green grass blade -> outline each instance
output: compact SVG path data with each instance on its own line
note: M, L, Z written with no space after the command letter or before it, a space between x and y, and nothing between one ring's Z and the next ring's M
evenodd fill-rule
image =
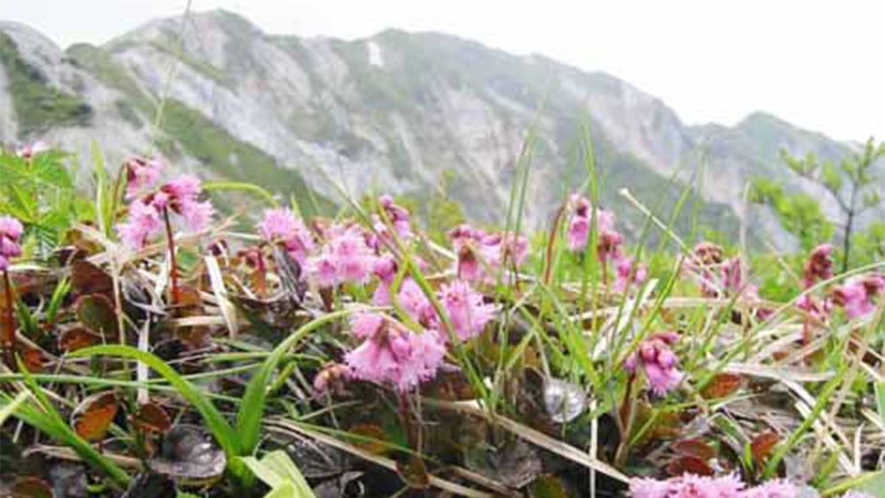
M211 432L228 457L229 461L237 455L237 444L231 427L222 415L207 397L195 386L184 378L157 356L129 346L115 345L102 345L83 349L70 354L70 357L87 357L99 355L105 355L129 358L145 363L165 379L186 399L199 411Z
M273 207L277 207L278 203L275 199L272 193L261 187L250 183L238 182L208 182L204 184L204 188L207 192L218 191L240 191L253 194L266 202Z
M243 401L237 414L236 433L239 439L238 454L243 456L250 455L254 452L260 439L260 433L261 421L267 401L268 387L271 383L274 371L287 352L309 333L325 325L352 313L357 310L344 310L325 315L303 326L283 341L274 349L248 384L243 397ZM368 312L374 308L365 308Z

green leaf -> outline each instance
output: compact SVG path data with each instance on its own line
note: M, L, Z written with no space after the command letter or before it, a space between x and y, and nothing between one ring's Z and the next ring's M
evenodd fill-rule
M875 385L875 390L879 414L882 421L883 425L885 425L885 382L880 382Z
M294 485L289 482L285 482L279 486L275 487L268 493L263 498L302 498L307 495L299 494Z
M103 472L119 485L125 487L129 481L129 475L119 467L111 460L107 459L88 442L79 436L67 423L53 406L47 397L25 369L20 366L24 379L35 399L18 405L14 411L13 416L62 443L70 447L87 463ZM8 409L16 400L6 393L0 392L0 410Z
M228 190L241 191L253 194L261 198L270 205L276 207L278 204L271 193L257 185L241 182L208 182L204 184L204 188L207 192L214 191L221 191Z
M69 355L73 357L87 357L99 355L109 355L113 356L131 358L146 364L165 379L186 399L199 411L216 440L225 452L229 462L237 456L237 449L236 438L229 424L209 399L190 382L182 377L161 359L154 355L129 346L117 345L102 345L79 350Z
M263 482L272 488L272 492L265 496L289 496L301 498L314 498L314 494L303 475L291 459L289 455L280 449L266 454L260 461L254 457L241 457L242 462ZM285 489L288 494L275 494Z
M269 355L247 386L237 417L236 432L239 442L239 455L251 455L257 446L260 438L261 419L263 415L267 399L268 389L272 381L274 371L289 349L296 345L306 335L322 326L344 317L354 312L353 310L345 310L328 314L303 326L278 345Z
M22 391L10 402L4 406L0 410L0 426L2 426L6 419L13 415L18 408L27 400L30 395L28 391Z

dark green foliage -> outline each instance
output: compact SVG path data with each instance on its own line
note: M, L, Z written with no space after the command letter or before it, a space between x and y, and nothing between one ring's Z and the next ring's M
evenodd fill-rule
M58 246L66 232L75 221L89 218L93 211L93 205L86 199L78 195L65 161L66 155L56 150L35 155L30 162L11 153L0 150L0 177L4 179L0 184L0 213L7 213L19 219L25 226L26 232L42 255L47 255L50 250Z
M0 32L0 62L5 68L9 79L8 90L11 95L19 125L18 135L22 138L27 138L52 126L84 126L89 124L93 113L91 107L78 97L61 91L51 86L44 75L36 68L27 63L21 56L15 43L7 34Z

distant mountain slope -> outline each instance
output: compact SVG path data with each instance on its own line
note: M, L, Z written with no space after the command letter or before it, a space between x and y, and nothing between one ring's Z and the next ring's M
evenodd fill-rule
M181 18L155 20L100 47L80 43L62 51L41 34L19 24L0 23L0 141L13 142L39 137L85 154L94 139L118 162L127 155L157 149L179 167L210 177L253 181L285 194L306 195L306 185L327 196L334 195L325 178L340 182L354 194L376 189L425 197L445 170L455 173L453 193L476 219L493 223L503 220L517 159L530 133L534 138L527 219L534 226L549 218L556 205L586 177L579 146L582 124L591 129L597 162L605 178L604 201L615 206L633 232L640 230L638 215L615 192L625 186L651 206L672 204L688 180L704 165L698 195L705 200L701 221L716 229L735 232L742 209L743 188L752 174L777 175L801 188L808 188L778 165L778 148L836 158L846 155L849 147L760 113L752 115L733 128L714 125L688 128L663 102L612 76L601 73L587 73L540 56L519 57L447 35L389 30L359 41L268 35L240 16L222 10L192 15L182 31ZM783 244L789 243L775 223L752 223L750 228ZM152 127L162 95L167 95L156 134ZM691 225L687 215L680 223L685 230Z

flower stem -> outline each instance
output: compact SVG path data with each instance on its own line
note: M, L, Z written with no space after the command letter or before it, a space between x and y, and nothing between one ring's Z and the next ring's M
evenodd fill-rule
M3 327L3 337L0 337L4 351L4 358L9 368L16 369L15 354L15 344L16 340L15 333L15 323L13 305L13 291L10 277L8 271L4 269L3 274L3 278L5 289L5 313Z
M623 401L620 407L617 419L619 423L618 424L621 434L620 442L616 451L615 459L616 465L621 466L626 462L630 444L630 434L632 430L635 399L633 395L633 386L636 378L635 374L630 374L626 386Z
M180 292L178 280L179 276L174 241L174 237L170 220L168 207L164 207L163 212L164 220L167 234L168 248L170 255L171 304L174 305L178 304L180 300Z

